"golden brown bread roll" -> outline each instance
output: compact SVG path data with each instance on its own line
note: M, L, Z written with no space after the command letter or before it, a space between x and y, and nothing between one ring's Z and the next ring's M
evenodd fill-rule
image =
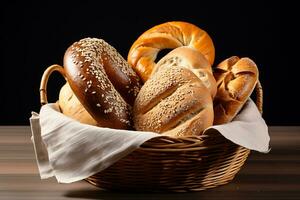
M217 94L214 100L214 113L215 111L214 120L214 125L223 124L231 121L237 114L241 109L253 91L258 80L258 70L256 65L251 59L247 58L240 58L236 56L232 56L219 64L215 69L214 74L216 80L218 85Z
M85 109L74 94L70 87L68 83L66 83L61 89L59 95L58 105L62 113L67 116L82 123L83 123L96 126L98 124L97 123Z
M173 137L184 136L200 135L204 129L212 125L213 123L213 105L210 93L199 78L192 72L184 67L179 66L177 67L167 67L160 70L151 77L144 85L141 89L136 99L133 112L134 120L134 125L137 130L144 131L152 131Z
M212 69L210 64L204 56L198 51L192 48L188 47L178 47L170 52L165 56L157 63L153 69L151 76L157 72L160 68L167 67L175 67L180 66L185 67L191 70L204 84L209 90L213 99L216 94L217 89L216 85L216 81L213 75Z
M131 107L140 88L140 80L133 70L118 52L111 46L103 40L94 38L86 38L74 43L68 48L64 57L64 66L66 76L72 90L80 102L88 112L95 120L99 126L121 129L131 129Z
M202 53L212 66L214 59L215 55L215 51L213 43L209 35L205 31L194 25L186 22L174 21L161 24L153 27L142 34L134 43L130 49L127 60L144 82L148 79L151 74L152 70L155 65L155 60L159 52L163 49L173 49L182 46L188 46L193 48Z

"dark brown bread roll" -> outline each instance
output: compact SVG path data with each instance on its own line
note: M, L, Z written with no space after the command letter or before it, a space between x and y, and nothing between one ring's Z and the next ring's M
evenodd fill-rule
M97 122L99 126L121 129L131 129L131 108L138 93L140 88L140 79L128 64L124 58L111 46L102 39L90 38L86 38L74 43L68 48L64 57L64 66L68 82L74 93L84 107Z

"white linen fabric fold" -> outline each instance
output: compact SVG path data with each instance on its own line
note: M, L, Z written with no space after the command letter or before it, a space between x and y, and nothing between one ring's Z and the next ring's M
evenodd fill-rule
M210 129L214 129L221 133L223 136L234 143L252 150L258 151L264 153L269 153L269 145L270 139L268 131L268 127L265 122L255 104L250 98L245 104L241 112L234 118L232 122L222 125L217 125L207 128Z
M38 168L42 179L55 176L58 182L63 183L69 183L84 179L92 175L105 169L133 151L146 141L152 138L161 136L160 134L149 132L121 130L106 128L101 128L80 123L60 113L55 104L47 104L42 107L39 114L33 112L30 119L32 134L32 139L34 146ZM235 143L250 149L262 152L268 152L269 148L269 139L268 128L256 107L253 101L249 99L240 114L231 122L224 125L212 126L206 130L213 129L217 130L225 137Z

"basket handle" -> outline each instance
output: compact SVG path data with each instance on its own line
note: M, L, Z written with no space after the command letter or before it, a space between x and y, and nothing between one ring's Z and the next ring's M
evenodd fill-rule
M48 103L47 96L47 86L48 80L51 74L55 71L59 72L62 76L66 79L64 68L62 66L55 64L50 66L44 71L44 72L41 80L39 92L40 92L40 101L41 105L44 105Z
M255 88L256 94L256 103L257 107L261 114L263 113L263 91L262 86L259 80L258 81Z

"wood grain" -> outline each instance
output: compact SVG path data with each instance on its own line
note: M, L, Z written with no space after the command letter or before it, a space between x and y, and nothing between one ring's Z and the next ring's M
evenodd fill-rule
M95 187L84 181L80 181L72 184L59 184L54 178L41 180L38 173L33 147L31 141L31 136L30 127L26 126L2 126L0 129L0 200L14 200L23 199L38 200L51 199L55 200L66 199L148 199L170 199L174 200L179 199L222 199L224 200L229 199L233 200L240 199L246 200L255 199L300 199L300 127L270 127L271 143L272 150L268 154L264 154L252 151L246 163L235 179L227 185L200 192L184 193L180 194L172 193L132 193L136 191L125 193L121 193L110 191L105 191Z

